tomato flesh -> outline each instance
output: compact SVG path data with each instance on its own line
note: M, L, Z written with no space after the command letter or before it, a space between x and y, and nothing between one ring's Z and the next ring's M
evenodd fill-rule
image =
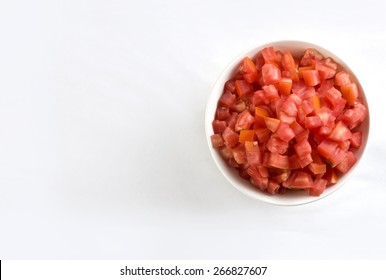
M248 180L258 189L272 195L283 194L288 190L302 190L312 196L319 196L330 186L337 183L340 176L348 172L357 162L355 151L362 146L362 133L359 128L367 116L367 109L361 101L361 94L357 84L351 75L330 58L325 58L317 49L307 49L302 56L296 57L289 51L279 51L272 47L266 47L252 59L248 57L243 58L235 75L225 83L223 93L219 99L214 118L212 122L213 134L210 139L212 145L231 168L236 168L242 178Z

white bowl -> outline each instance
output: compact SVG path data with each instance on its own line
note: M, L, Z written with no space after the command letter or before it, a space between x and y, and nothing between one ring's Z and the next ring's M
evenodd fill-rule
M280 205L300 205L316 201L329 195L341 187L351 176L357 167L364 153L367 143L369 132L370 112L364 91L357 77L351 70L349 66L333 53L317 45L311 43L300 41L277 41L253 48L245 51L232 60L228 66L224 70L216 82L210 94L206 109L205 122L206 137L211 154L217 166L221 172L234 187L243 193L251 197L271 204ZM270 46L274 46L276 50L284 51L289 50L293 55L298 57L302 55L307 48L315 48L326 57L330 57L349 73L350 73L357 83L360 95L364 104L369 111L366 118L359 128L362 132L362 144L360 148L352 151L357 155L357 161L353 167L345 174L341 176L336 184L327 188L319 197L309 196L305 191L292 192L288 192L282 195L273 195L263 192L252 186L250 182L240 177L237 170L228 166L217 151L212 146L210 136L213 135L212 122L214 118L218 101L223 92L225 82L232 78L242 60L246 56L253 57L264 48Z

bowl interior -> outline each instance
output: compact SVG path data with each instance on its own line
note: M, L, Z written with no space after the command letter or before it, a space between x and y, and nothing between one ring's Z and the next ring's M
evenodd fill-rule
M362 86L357 77L346 63L334 54L320 46L311 43L300 41L276 41L257 47L248 50L242 53L231 62L220 75L213 88L208 101L206 109L205 122L206 136L211 154L218 168L231 184L243 193L253 198L269 203L279 205L298 205L312 202L327 196L342 186L350 177L358 165L366 147L369 133L369 127L370 117L368 104ZM253 57L261 50L268 46L274 46L276 50L285 51L289 50L294 56L301 56L307 48L314 48L321 52L326 57L330 57L341 66L340 67L351 74L358 86L360 97L368 110L368 114L365 120L357 130L362 131L362 144L360 148L352 151L356 154L358 159L354 166L345 174L339 178L338 183L333 186L329 187L318 197L309 196L303 191L296 191L288 192L283 195L277 195L273 196L263 192L254 187L246 180L240 177L236 169L229 167L216 150L212 147L210 137L213 133L212 124L217 106L218 101L223 92L225 82L234 76L240 63L245 56Z

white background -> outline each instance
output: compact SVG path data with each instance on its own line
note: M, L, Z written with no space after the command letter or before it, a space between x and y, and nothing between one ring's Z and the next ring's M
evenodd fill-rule
M386 188L383 178L386 173L386 154L385 109L386 21L382 1L201 1L64 1L2 1L0 5L0 258L17 259L272 259L365 259L386 258ZM244 50L254 46L281 39L295 39L313 42L331 50L345 61L357 75L366 91L371 113L371 130L367 151L356 173L344 187L329 197L313 204L295 207L272 206L246 197L231 186L218 170L210 156L204 133L204 115L206 102L214 82L230 60Z

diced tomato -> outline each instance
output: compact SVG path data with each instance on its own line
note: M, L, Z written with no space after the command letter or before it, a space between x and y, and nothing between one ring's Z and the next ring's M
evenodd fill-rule
M336 74L337 64L334 62L329 58L326 59L321 61L317 61L315 64L315 70L318 70L319 76L321 81L325 81L323 80L334 78L335 74Z
M307 140L307 139L303 138L305 139L303 139L294 145L294 147L295 151L298 156L298 157L302 157L308 155L306 154L310 154L312 150L311 146Z
M297 115L298 109L295 103L291 100L287 99L282 105L281 107L281 111L285 112L288 116L292 116L293 117Z
M260 143L265 144L263 143L267 143L270 137L270 131L266 128L257 128L256 130L255 128L255 133L259 142Z
M301 157L298 157L298 161L301 168L304 168L308 166L313 161L312 158L311 154L307 154Z
M303 77L304 81L307 86L315 86L319 84L321 80L319 76L319 74L318 70L306 70L304 71L303 72Z
M252 83L258 80L258 75L256 67L254 63L249 57L245 57L242 64L243 71L242 72L244 78L248 83Z
M298 122L295 121L291 123L290 126L294 132L295 133L295 137L296 136L305 131L306 129L301 126Z
M232 93L235 93L236 89L235 86L235 81L232 79L230 80L225 83L224 90L224 92L227 92L228 91Z
M240 113L246 109L246 105L244 101L245 100L240 99L232 106L232 110L236 111L236 112Z
M334 125L335 120L336 118L331 114L333 113L329 108L325 107L324 107L319 110L318 111L316 114L321 120L324 126L327 126L332 128Z
M306 66L302 67L299 67L298 72L300 80L301 79L303 79L303 71L310 70L314 70L314 66Z
M337 101L337 102L333 108L332 113L332 115L335 117L339 117L342 113L346 106L347 102L345 99L341 98Z
M223 159L228 160L233 158L233 155L230 149L226 146L223 146L219 148L219 152Z
M325 139L319 144L317 148L317 152L325 158L328 159L333 155L338 147L338 143L329 139Z
M236 112L232 112L230 115L230 116L226 121L228 127L234 130L235 128L235 127L237 120L239 114Z
M341 98L341 92L334 87L331 88L325 92L325 95L324 95L329 102L330 102L331 106L335 107L337 103Z
M243 80L236 80L235 83L236 91L238 95L240 97L245 95L251 91L251 87L249 83L247 81Z
M273 180L269 180L268 182L268 186L266 190L268 193L273 195L273 194L277 193L280 187L280 184L277 182Z
M352 137L352 133L342 121L339 121L336 125L329 137L330 139L338 142L342 142L351 138Z
M295 83L293 83L292 92L299 96L300 98L304 100L314 95L315 95L315 88L310 86L307 86L304 82L304 80L300 80L299 82Z
M278 92L275 86L273 85L267 85L269 86L264 86L262 87L264 92L265 103L268 104L273 100L279 98Z
M219 106L216 111L216 119L219 120L225 120L229 118L230 114L229 108L227 107Z
M356 83L349 83L351 84L346 84L341 86L341 92L344 99L346 100L349 105L354 105L358 97L359 93Z
M300 65L303 66L308 66L312 65L313 61L321 60L324 58L322 54L320 52L313 48L310 48L306 50L303 56L300 61Z
M362 147L362 132L358 128L367 117L367 109L363 103L358 86L344 69L329 57L325 58L316 49L307 49L302 57L295 57L288 51L276 50L272 47L267 47L255 56L254 61L247 56L242 60L235 75L225 83L223 93L219 99L212 125L214 133L210 139L213 146L229 166L238 170L239 175L261 190L271 194L284 194L288 189L305 190L312 196L320 196L326 187L337 182L339 176L349 171L358 159L352 150Z
M262 163L262 153L259 146L257 142L245 142L245 146L247 161L250 166L260 166Z
M327 184L327 180L325 179L319 178L315 180L312 187L308 190L309 194L309 195L314 196L319 196L323 193L326 188Z
M275 118L265 117L264 119L266 126L270 131L274 132L278 129L280 122L281 121Z
M239 143L239 144L235 146L235 147L231 149L233 156L233 157L238 164L243 164L247 163L247 157L245 148L243 144Z
M328 160L327 162L332 166L330 167L334 167L336 166L344 160L347 156L347 152L346 152L338 146L337 148Z
M292 81L298 81L299 79L297 68L295 61L292 55L289 51L285 51L287 52L284 52L281 60L281 63L284 69L285 70L289 72L289 77L290 77Z
M338 145L338 147L342 149L345 153L346 152L349 150L350 146L350 141L348 140L347 140L340 142Z
M247 173L250 175L252 184L256 186L263 191L267 189L268 185L268 178L264 178L260 173L257 167L253 166L250 166L249 168L248 166Z
M330 167L331 166L326 166L326 172L323 176L323 178L327 180L327 185L332 185L338 182L338 177L337 173L334 168Z
M357 160L357 158L353 152L349 151L348 150L347 155L343 161L339 163L336 167L336 169L343 173L347 173L356 162Z
M295 137L295 134L291 127L290 127L288 123L282 122L280 122L279 126L276 132L278 137L283 140L283 141L288 142Z
M322 137L330 135L332 131L332 128L328 126L324 126L324 125L320 127L318 131L319 136L324 136Z
M288 169L289 167L289 163L288 156L284 155L281 155L277 153L269 153L268 156L267 162L267 166L282 169Z
M366 117L367 113L367 109L366 108L363 104L359 103L356 103L352 109L349 109L344 112L341 119L348 127L351 130L357 127L363 122Z
M234 147L238 142L239 144L239 135L234 131L230 128L228 127L227 126L222 134L222 136L224 140L227 147L230 148Z
M335 76L335 83L337 86L341 86L346 85L351 83L350 75L347 72L343 71L339 71Z
M261 53L264 59L265 63L270 64L277 64L277 62L276 58L277 58L275 49L273 48L275 47L267 47L263 49L262 48Z
M320 85L318 89L319 90L317 90L320 95L324 96L327 91L333 87L334 87L334 79L330 79L323 81Z
M253 130L242 130L240 131L239 142L243 143L241 142L245 142L247 141L251 142L255 140L255 131Z
M292 79L288 78L282 78L279 83L278 86L278 92L281 94L285 95L289 95L291 94L292 84Z
M219 102L220 103L225 106L230 107L231 107L235 104L236 100L236 95L233 94L229 91L227 91L220 97Z
M244 110L238 117L236 122L235 129L237 131L239 131L243 129L249 129L251 125L255 122L255 118L250 114L248 110Z
M360 147L362 144L362 132L358 131L353 133L352 134L352 138L351 136L350 143L351 147L356 148L356 149Z
M316 112L320 109L320 100L319 98L316 94L311 97L307 99L307 100L309 104L315 113Z
M312 116L308 117L305 118L305 127L309 129L314 129L322 126L323 124L323 123L319 116L317 114L316 116Z
M273 174L272 179L280 184L287 180L289 177L291 173L291 171L290 170L276 169L275 168L274 176Z
M282 140L275 135L272 135L267 143L267 145L266 146L269 151L273 153L283 154L287 151L288 147L288 142L286 142Z
M292 182L288 187L288 188L293 189L308 189L313 187L313 181L311 175L305 172L301 171L298 171Z
M273 85L280 82L281 78L281 73L280 69L276 66L272 64L265 64L262 68L262 78L265 85Z
M326 171L326 164L322 163L311 162L308 166L308 167L311 171L312 173L316 175L320 174L324 174Z
M213 130L215 134L222 134L227 126L227 123L225 121L213 120L212 124Z
M213 148L218 148L223 146L224 144L224 140L220 134L214 134L212 135L211 136L211 140Z

